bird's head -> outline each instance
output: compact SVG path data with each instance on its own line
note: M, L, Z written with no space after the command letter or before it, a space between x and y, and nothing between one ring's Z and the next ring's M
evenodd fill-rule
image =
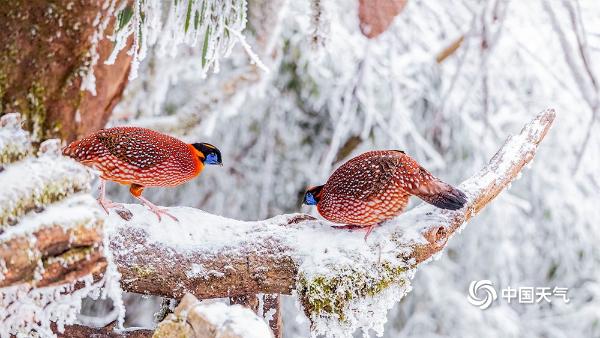
M221 152L214 146L208 143L195 143L191 145L196 149L199 159L205 164L216 165L223 165L222 162Z
M310 187L305 193L303 201L303 204L310 205L316 205L319 201L321 198L322 191L323 185L319 186Z

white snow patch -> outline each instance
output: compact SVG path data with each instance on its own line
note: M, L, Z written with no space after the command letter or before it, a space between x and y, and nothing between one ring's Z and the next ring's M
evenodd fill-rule
M195 307L194 311L200 313L214 325L219 328L224 329L228 329L240 336L246 338L263 338L272 337L271 331L264 321L257 317L251 310L240 305L235 305L229 306L220 302L207 304L203 303Z

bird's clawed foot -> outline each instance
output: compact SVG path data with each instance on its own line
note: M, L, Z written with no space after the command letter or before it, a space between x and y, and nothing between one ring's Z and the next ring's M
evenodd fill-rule
M100 179L100 184L98 189L99 191L99 196L97 197L97 201L107 214L109 214L109 209L116 208L116 209L120 209L128 211L123 205L123 204L113 202L109 200L105 197L105 188L106 182L104 179Z
M369 226L366 233L364 237L365 242L366 242L373 229L378 225L377 224L374 224Z
M102 197L98 197L97 200L100 205L108 215L109 213L109 209L117 208L120 209L125 209L125 206L124 208L123 204L113 202L107 199Z
M174 220L174 221L179 222L179 221L176 217L172 215L164 208L160 208L153 205L154 206L148 206L149 210L155 214L156 214L160 223L161 219L161 215L164 215L169 217Z
M141 195L137 196L133 195L152 212L157 215L159 222L161 221L161 215L164 215L169 217L173 219L174 221L179 222L179 220L174 216L169 213L166 208L162 208L155 205L142 196Z
M378 224L369 225L369 226L352 225L348 224L349 225L339 226L334 227L337 229L345 229L353 231L360 230L364 230L366 229L367 231L364 237L365 242L368 238L372 231Z

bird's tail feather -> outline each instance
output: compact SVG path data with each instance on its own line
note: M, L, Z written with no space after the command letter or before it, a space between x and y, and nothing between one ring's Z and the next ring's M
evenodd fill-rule
M74 158L77 158L76 153L77 144L80 143L77 141L75 141L71 143L63 148L62 149L62 155Z
M62 149L62 155L73 158L78 161L82 161L89 160L92 154L90 153L89 149L92 144L89 138L85 138L80 140L74 141Z
M452 186L437 179L434 179L419 187L415 194L420 198L430 204L443 209L456 210L461 208L467 203L467 197L462 191Z

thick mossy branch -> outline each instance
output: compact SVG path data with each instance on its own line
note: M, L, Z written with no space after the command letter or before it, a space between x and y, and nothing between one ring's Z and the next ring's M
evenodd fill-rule
M408 268L395 266L388 262L384 262L375 266L370 273L351 269L339 271L332 267L332 276L319 275L308 279L302 272L300 272L296 289L301 298L301 301L306 312L315 315L335 315L341 322L345 320L345 311L348 303L354 299L377 295L382 291L392 285L403 286L409 282L409 278L406 272Z
M0 288L21 283L29 283L39 286L43 286L71 281L90 273L102 272L106 266L106 260L103 255L102 247L103 235L103 223L101 218L94 218L92 214L75 217L63 221L59 220L60 216L51 211L40 214L27 225L25 229L14 229L0 236L0 282ZM93 201L88 201L86 206L81 205L81 198L65 201L62 207L74 207L73 212L82 212L84 208L93 207ZM49 221L44 221L45 216ZM22 226L18 224L15 228Z
M48 140L41 144L38 157L28 156L31 152L32 147L28 138L22 135L24 130L7 125L0 129L0 153L3 149L2 144L6 144L10 154L7 162L14 162L4 167L0 175L0 185L3 189L0 193L0 231L4 231L10 226L15 225L22 216L33 210L39 211L56 202L76 193L89 191L92 177L86 168L68 158L60 156L58 152L60 145L57 140ZM22 138L26 139L17 141L3 140L2 135L9 139L12 134L15 140ZM27 179L23 180L23 175L27 175ZM7 120L5 115L2 120ZM17 115L14 121L18 121ZM22 144L24 142L30 146Z
M14 113L5 115L0 118L0 153L6 155L4 165L0 171L0 194L0 288L23 283L40 286L70 282L88 274L101 273L106 266L106 260L103 254L103 234L104 220L95 201L91 196L84 194L74 195L89 190L92 177L84 167L68 158L59 155L60 142L56 140L48 140L39 145L39 156L33 156L33 148L29 134L21 128L21 118L19 114Z
M7 207L2 207L0 215L0 223L9 226L17 223L18 218L30 211L35 210L41 210L50 204L61 200L68 196L78 192L86 191L89 187L87 183L80 184L80 182L74 181L67 177L55 181L50 179L43 183L40 190L34 190L15 195L16 201L11 205Z

